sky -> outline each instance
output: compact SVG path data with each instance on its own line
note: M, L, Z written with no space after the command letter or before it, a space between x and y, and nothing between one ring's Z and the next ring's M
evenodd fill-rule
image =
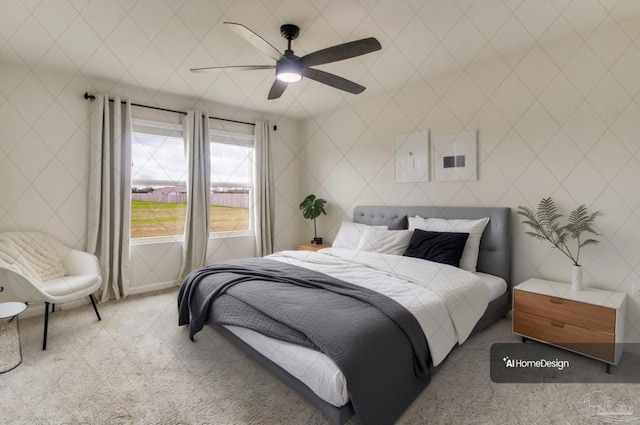
M181 138L134 133L132 141L132 177L135 186L135 179L184 181L186 174L186 166L184 158L183 139ZM250 149L245 147L231 145L224 143L211 143L211 156L212 182L239 183L249 182Z

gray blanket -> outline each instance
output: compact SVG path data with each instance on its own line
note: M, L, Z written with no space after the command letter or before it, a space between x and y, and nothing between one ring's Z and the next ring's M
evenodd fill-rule
M208 319L216 323L246 327L275 338L303 345L322 352L335 362L347 379L350 399L356 413L364 425L393 424L430 381L428 347L423 333L414 316L398 303L379 293L331 277L321 273L269 259L252 258L229 261L206 267L190 274L181 287L178 299L179 325L190 324L190 338L200 331Z

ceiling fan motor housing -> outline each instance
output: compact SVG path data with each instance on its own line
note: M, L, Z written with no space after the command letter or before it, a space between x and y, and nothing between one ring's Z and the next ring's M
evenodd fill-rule
M293 82L298 81L302 78L303 70L303 66L302 62L297 60L297 57L292 58L292 59L285 57L276 63L276 78L282 81L287 82Z

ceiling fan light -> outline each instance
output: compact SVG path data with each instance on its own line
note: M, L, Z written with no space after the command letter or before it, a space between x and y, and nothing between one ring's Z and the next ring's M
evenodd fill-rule
M302 77L301 75L295 72L289 72L285 71L277 74L276 77L278 80L289 83L300 81Z
M276 64L276 78L281 81L288 83L296 82L302 80L302 68L301 63L293 60L283 59Z

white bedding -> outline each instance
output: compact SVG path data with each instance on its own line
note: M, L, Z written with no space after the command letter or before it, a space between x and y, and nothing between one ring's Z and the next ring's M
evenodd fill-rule
M266 257L276 260L312 269L361 286L383 293L401 304L415 316L426 336L434 365L438 365L456 344L464 342L483 313L489 300L490 288L481 283L483 276L452 267L415 258L336 248L328 248L318 252L300 251L284 251ZM347 382L345 378L331 359L319 352L293 344L273 339L248 329L226 325L230 331L308 386L320 397L338 408L348 402Z
M493 275L480 272L473 272L476 276L480 277L482 283L484 283L489 289L489 301L493 301L502 295L507 291L508 286L505 280L500 277Z

